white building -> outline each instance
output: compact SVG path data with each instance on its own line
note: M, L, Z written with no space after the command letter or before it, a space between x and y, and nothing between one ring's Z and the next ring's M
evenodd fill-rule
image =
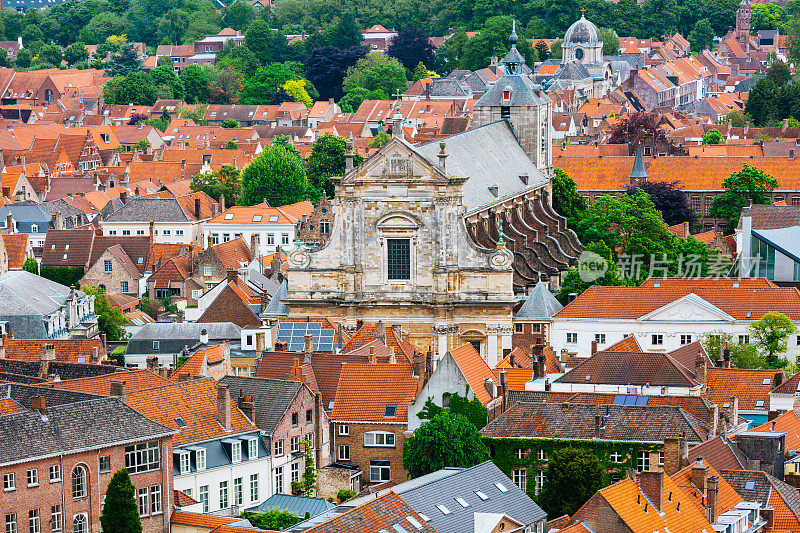
M753 205L742 210L739 224L735 231L738 274L745 277L763 276L772 281L785 282L800 281L800 206Z
M644 352L669 352L698 340L708 334L723 333L731 335L740 342L750 342L749 325L771 310L788 315L796 325L800 326L800 294L793 288L778 287L764 278L651 278L638 287L591 287L553 316L549 341L557 353L565 348L569 353L584 357L591 356L592 341L597 341L600 351L632 334ZM794 361L800 353L800 334L789 339L786 356L789 361Z
M176 198L137 198L131 200L121 208L104 219L100 224L104 236L134 236L153 235L153 243L168 243L201 245L202 231L201 224L217 215L217 204L203 192Z
M204 241L205 245L212 245L227 242L238 237L243 238L247 242L251 242L252 235L258 235L259 247L259 256L274 254L278 245L285 250L291 249L294 245L296 224L305 216L309 216L313 211L313 205L308 200L301 202L279 207L271 207L266 202L252 206L234 206L228 209L223 213L204 223L203 227Z

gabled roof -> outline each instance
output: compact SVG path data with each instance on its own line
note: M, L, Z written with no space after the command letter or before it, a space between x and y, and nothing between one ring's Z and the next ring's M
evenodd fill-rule
M240 237L212 246L212 249L220 261L227 270L237 270L242 267L242 263L248 264L253 258L252 253L247 243Z
M219 381L229 386L232 398L237 398L241 394L252 398L256 420L255 426L272 434L296 396L304 386L303 382L272 379L266 379L255 377L227 376Z
M614 344L601 351L612 352L642 352L641 348L639 344L636 340L634 335L628 335L628 336Z
M28 246L28 234L24 233L17 234L3 234L2 238L8 257L8 268L21 268L26 260L26 254Z
M785 433L785 449L788 451L800 450L800 418L795 411L790 410L759 426L752 428L752 431L775 431Z
M492 397L486 389L486 380L495 382L495 376L491 369L481 356L470 343L465 343L449 352L464 376L471 389L477 398L484 404L490 401Z
M338 516L305 530L308 533L340 533L346 531L350 533L375 533L381 531L418 531L426 533L438 533L426 521L399 496L392 491L379 498L375 498Z
M231 399L231 431L226 431L218 421L217 398L218 385L216 381L207 378L191 381L187 381L139 391L128 394L128 404L149 418L179 431L173 438L173 445L179 445L206 440L257 429L238 408L235 401ZM186 426L177 423L177 418L182 419Z
M288 291L288 280L284 279L279 285L277 290L267 305L262 312L261 315L267 317L288 316L289 308L281 300L287 297Z
M740 410L749 411L755 410L765 412L769 410L769 392L783 379L783 372L779 370L745 369L711 367L706 369L707 385L704 396L712 402L723 406L730 402L730 398L734 395L738 396L738 406Z
M158 222L186 222L191 220L183 210L178 202L176 198L133 198L121 208L113 213L107 216L104 222L146 222L152 220Z
M350 363L342 363L331 418L340 421L404 422L408 420L407 411L408 405L413 402L418 387L418 378L413 375L412 367L407 364L393 364L371 363L364 364ZM395 416L387 416L386 406L396 405Z
M715 436L707 441L691 448L688 452L688 459L690 463L695 462L698 458L702 458L716 470L737 470L745 468L746 459L741 453L734 449L729 441L719 436Z
M800 498L795 488L764 472L741 470L736 471L722 470L721 475L737 492L744 500L759 502L765 507L770 507L774 508L773 517L773 531L800 531Z
M695 387L699 385L693 374L666 354L651 352L618 352L600 351L577 366L555 380L556 383L587 384L642 385L677 387Z

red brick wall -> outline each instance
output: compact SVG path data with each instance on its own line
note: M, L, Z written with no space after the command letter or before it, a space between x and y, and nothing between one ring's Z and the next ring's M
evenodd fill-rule
M101 529L99 518L101 513L100 502L115 471L125 467L125 445L32 461L0 469L0 476L11 472L15 474L16 490L3 493L3 514L17 513L17 531L21 533L29 531L28 519L30 510L39 509L41 533L50 533L54 530L49 523L52 505L62 504L62 530L67 533L73 532L73 519L76 514L86 513L90 533L98 533ZM136 489L161 485L161 514L142 517L143 533L165 533L169 531L169 516L172 503L172 450L171 439L163 439L161 447L161 470L131 474L131 481ZM71 473L78 464L86 468L88 490L86 498L72 499ZM49 477L50 465L60 464L62 481L51 483ZM38 469L39 486L27 487L27 470ZM99 472L99 457L111 455L111 471Z
M547 324L524 322L514 322L514 332L512 336L512 349L516 349L520 347L527 349L532 345L537 344L547 344ZM522 331L518 331L521 327ZM536 330L538 326L538 332Z
M338 452L338 446L345 445L350 446L350 460L342 462L358 465L362 471L362 482L365 486L370 484L370 460L385 460L390 462L391 473L391 481L398 483L408 480L407 474L403 467L402 456L403 443L405 439L404 430L405 426L397 424L369 423L371 422L342 424L338 423L333 423L334 433L332 437L331 456L331 461L339 461ZM370 431L386 431L395 434L395 447L364 447L364 434ZM339 435L339 425L349 425L349 436Z

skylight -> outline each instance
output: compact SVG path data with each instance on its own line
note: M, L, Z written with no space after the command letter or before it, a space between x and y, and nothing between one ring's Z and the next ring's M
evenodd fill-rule
M407 529L406 531L401 525L397 524L396 523L393 527L393 529L399 533L407 533Z
M474 491L477 496L482 500L488 500L489 498L486 494L481 491Z
M254 215L252 219L252 222L261 222L262 218L262 215Z
M396 415L397 409L397 405L386 405L385 410L384 417L395 417Z
M469 507L469 503L461 497L456 497L455 499L463 508Z
M179 417L174 419L177 425L178 425L181 427L186 427L187 425L185 421L181 418Z
M77 358L77 362L80 363L85 363L86 361L86 357L84 356L80 356Z
M745 490L754 490L755 488L755 481L746 481L745 486Z
M417 529L420 530L424 527L423 526L417 519L412 516L407 516L407 520Z
M232 220L234 216L234 213L227 213L224 218L226 220Z
M430 520L430 518L426 515L422 513L418 513L419 515L424 521L429 522Z
M451 513L451 511L445 506L440 504L435 506L445 515L447 515Z
M764 405L764 400L757 400L756 405L756 407L763 407Z
M499 483L495 483L495 485L500 491L504 493L508 491L508 489L502 484L498 482Z
M764 385L769 385L771 382L771 378L769 377L764 377L762 383Z
M277 216L279 215L271 215L269 219L269 222L277 222L279 217Z

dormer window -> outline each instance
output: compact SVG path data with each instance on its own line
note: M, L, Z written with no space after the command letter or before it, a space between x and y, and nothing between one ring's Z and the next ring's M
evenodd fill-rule
M512 92L510 88L508 88L503 91L503 103L507 104L510 103L511 99Z

